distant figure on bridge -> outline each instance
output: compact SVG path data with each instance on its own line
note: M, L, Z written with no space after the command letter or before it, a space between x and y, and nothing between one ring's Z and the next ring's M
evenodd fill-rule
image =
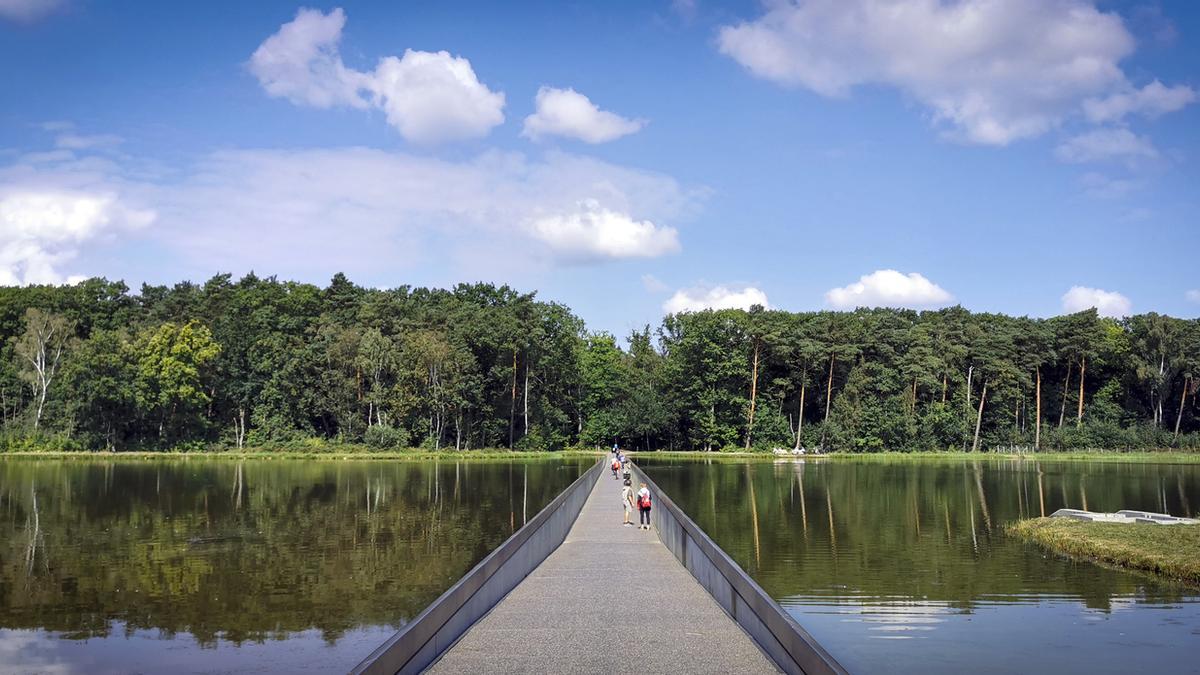
M612 474L614 479L619 479L618 473L621 469L621 465L620 460L614 457L611 466Z
M637 505L639 509L639 529L650 530L650 517L652 502L650 492L644 484L638 492Z
M622 490L622 502L624 514L624 519L623 526L632 526L631 518L631 512L634 505L633 492L630 479L626 478L624 482L624 486Z
M617 454L619 449L617 443L614 443L611 450L611 453L615 455Z

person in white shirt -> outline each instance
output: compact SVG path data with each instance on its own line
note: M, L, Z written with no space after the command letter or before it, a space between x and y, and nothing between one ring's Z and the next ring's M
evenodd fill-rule
M622 491L622 502L624 513L624 526L633 526L630 518L632 509L634 506L633 492L630 479L626 479Z
M637 501L637 505L639 509L639 529L650 530L651 497L650 492L644 484L638 492Z

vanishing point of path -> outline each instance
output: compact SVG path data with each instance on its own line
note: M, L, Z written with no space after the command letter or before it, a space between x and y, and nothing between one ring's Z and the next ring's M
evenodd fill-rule
M432 673L666 673L779 673L772 662L660 542L655 531L622 526L621 482L603 471L564 543L443 655L428 671Z

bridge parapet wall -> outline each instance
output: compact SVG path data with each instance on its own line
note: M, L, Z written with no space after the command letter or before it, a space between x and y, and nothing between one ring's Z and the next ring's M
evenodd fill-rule
M419 673L431 664L475 623L489 611L562 544L593 489L604 462L600 460L586 471L531 520L486 557L413 620L361 662L352 672L356 674L385 675Z
M774 600L768 595L638 467L633 465L637 479L649 487L655 500L651 518L661 541L728 614L745 630L785 673L813 675L820 674L843 674L847 672L829 653Z

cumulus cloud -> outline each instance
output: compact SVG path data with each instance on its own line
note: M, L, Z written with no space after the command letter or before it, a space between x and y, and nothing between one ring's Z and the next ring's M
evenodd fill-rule
M918 273L905 274L895 270L885 269L860 277L859 281L843 287L832 289L825 294L826 303L837 309L852 309L858 307L903 307L914 308L946 305L953 301L953 295Z
M149 224L155 216L149 211L131 209L120 203L116 195L80 193L50 190L13 190L0 194L0 285L59 283L65 280L58 268L61 263L74 257L82 245L117 227L139 227Z
M663 305L663 310L668 313L692 312L707 309L748 309L754 305L761 305L765 308L769 308L767 296L762 290L752 286L732 286L718 285L711 287L699 287L677 290Z
M1190 86L1182 85L1169 87L1156 80L1140 89L1131 88L1103 98L1088 99L1083 102L1084 111L1090 120L1098 123L1118 121L1130 114L1141 114L1151 118L1183 108L1196 100L1196 93Z
M601 110L586 96L570 88L562 89L542 86L535 98L536 112L525 119L522 135L535 140L550 135L555 135L574 138L593 144L607 142L637 132L645 125L645 121L629 119L608 111Z
M1056 147L1055 156L1061 161L1075 163L1118 161L1135 164L1140 161L1159 158L1159 152L1148 138L1137 135L1125 128L1113 129L1098 129L1078 135L1068 139Z
M637 221L625 213L604 208L595 200L587 200L578 204L569 211L537 217L528 225L532 235L549 246L555 253L567 259L589 260L609 258L656 257L680 250L677 232L674 228L658 226L649 221Z
M786 85L801 86L825 96L847 96L856 86L876 84L895 87L930 109L936 122L949 126L953 135L974 143L998 145L1041 135L1080 110L1089 99L1097 117L1107 119L1136 109L1166 111L1185 97L1184 89L1150 85L1133 96L1136 102L1113 101L1112 94L1133 89L1118 63L1134 51L1135 41L1118 14L1099 10L1090 0L1011 0L1004 2L977 0L899 2L895 0L807 0L768 3L766 13L757 19L719 29L718 48L757 76Z
M1065 313L1073 313L1093 308L1097 310L1100 315L1119 318L1131 314L1132 303L1127 297L1119 293L1100 289L1080 286L1074 286L1062 296L1062 308Z
M504 94L491 91L478 80L468 60L442 51L434 53L407 49L402 58L386 57L380 61L369 83L377 104L386 112L388 121L407 139L426 143L481 137L503 122Z
M296 104L324 108L343 106L361 109L378 108L406 140L422 144L483 137L503 121L504 93L492 91L479 81L469 61L444 51L432 52L406 50L402 57L388 56L381 59L373 71L364 72L345 66L338 49L346 19L345 13L338 7L327 14L311 9L300 9L294 19L264 41L251 56L248 68L269 95L286 99Z
M1200 303L1200 288L1195 290L1188 290L1185 294L1186 298L1190 301L1196 303Z
M0 0L0 18L21 22L31 22L47 16L65 5L66 0Z

